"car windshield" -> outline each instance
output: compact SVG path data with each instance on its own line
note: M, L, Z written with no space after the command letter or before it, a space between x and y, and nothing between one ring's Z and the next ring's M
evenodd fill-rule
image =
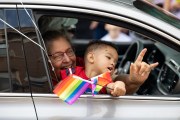
M163 9L148 2L144 0L141 1L137 0L133 2L134 6L139 9L147 13L148 14L153 16L166 22L178 28L179 30L180 28L180 19L179 19L175 16L169 12L164 10Z

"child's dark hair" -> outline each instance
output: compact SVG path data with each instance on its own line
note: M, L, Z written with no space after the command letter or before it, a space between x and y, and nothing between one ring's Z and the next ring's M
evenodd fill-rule
M70 39L68 35L65 31L58 31L54 30L56 31L48 31L43 34L43 36L42 36L44 41L47 48L48 49L49 49L49 45L48 44L55 40L59 38L64 38L71 46L71 42Z
M92 51L100 48L100 47L104 47L109 46L115 49L117 52L118 54L118 49L116 45L111 42L103 41L91 41L90 43L89 41L89 45L88 43L85 53L84 57L85 55L85 58L87 54Z

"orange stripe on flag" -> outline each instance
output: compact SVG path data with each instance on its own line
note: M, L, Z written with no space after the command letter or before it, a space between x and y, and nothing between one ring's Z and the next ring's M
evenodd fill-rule
M97 84L101 86L105 86L107 84L111 82L112 81L110 81L107 79L106 78L98 77L98 83Z
M73 82L74 79L71 75L66 78L55 88L54 93L55 93L59 96L69 85ZM56 91L56 89L57 89L57 90Z

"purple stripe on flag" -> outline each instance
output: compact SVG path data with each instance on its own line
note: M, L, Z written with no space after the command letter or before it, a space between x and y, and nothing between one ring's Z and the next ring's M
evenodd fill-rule
M70 101L65 101L68 102L69 104L73 104L81 94L83 94L89 85L89 83L86 83L82 88L82 89L78 91L75 95Z
M70 99L73 99L78 92L78 91L82 90L82 87L87 83L83 81L81 81L79 85L77 84L78 85L71 93L66 99L65 102L70 103L68 102L72 100ZM77 97L77 99L78 99L78 98Z

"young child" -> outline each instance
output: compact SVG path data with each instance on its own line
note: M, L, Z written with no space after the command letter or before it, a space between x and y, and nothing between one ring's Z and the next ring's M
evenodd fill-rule
M75 75L79 76L84 79L88 79L96 76L106 72L110 72L111 74L112 75L115 69L116 64L118 60L118 53L115 45L109 42L103 41L93 41L88 44L87 49L84 56L85 67L81 67L77 66L76 68L72 70ZM114 96L118 96L125 95L126 91L124 82L120 81L113 82L113 81L108 84L107 85L107 89L103 88L99 93L108 93ZM59 73L61 73L61 78L63 79L69 75L68 70L63 70ZM109 88L111 89L108 89Z

